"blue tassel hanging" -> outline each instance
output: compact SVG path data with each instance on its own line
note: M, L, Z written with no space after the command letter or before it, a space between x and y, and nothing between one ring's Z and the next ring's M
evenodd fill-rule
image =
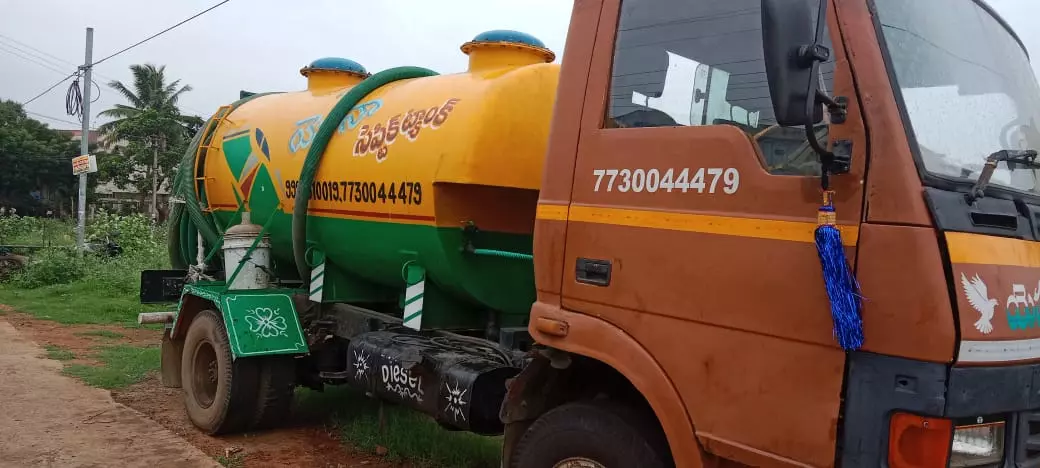
M861 306L859 285L854 276L847 261L840 231L836 225L836 216L832 201L833 191L824 191L823 203L818 213L818 226L815 231L815 241L819 256L826 288L830 303L835 337L842 348L847 351L859 349L862 345L864 339L860 312Z

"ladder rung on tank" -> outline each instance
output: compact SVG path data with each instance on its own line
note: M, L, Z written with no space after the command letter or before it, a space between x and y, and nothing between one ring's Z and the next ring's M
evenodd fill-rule
M196 151L195 158L195 174L199 174L199 168L204 167L205 159L211 151L221 152L220 146L213 144L211 137L214 132L227 120L232 110L232 106L225 105L218 108L213 117L209 119L203 131L203 136ZM200 194L205 186L207 178L203 176L194 178L196 194ZM213 210L207 206L203 206L203 212L212 212ZM210 139L209 143L205 143L207 139Z

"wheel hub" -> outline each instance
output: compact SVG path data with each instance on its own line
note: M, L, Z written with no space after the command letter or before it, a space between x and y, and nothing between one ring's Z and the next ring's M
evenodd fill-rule
M192 389L196 401L201 407L206 408L212 405L215 399L217 390L219 369L215 350L211 344L207 342L201 342L196 349L193 364L193 370Z
M555 464L553 468L606 468L605 465L590 459L582 457L572 457L563 460Z

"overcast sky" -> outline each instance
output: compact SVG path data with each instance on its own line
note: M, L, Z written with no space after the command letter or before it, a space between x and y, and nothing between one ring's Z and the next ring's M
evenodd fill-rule
M482 31L493 29L517 29L537 36L559 55L563 52L572 4L571 0L309 0L294 2L279 0L234 0L168 33L97 66L94 79L101 87L101 97L92 104L92 114L124 101L105 85L113 78L130 83L129 65L146 62L166 65L168 77L180 79L196 88L181 99L182 111L208 117L218 106L237 100L239 91L292 91L306 86L298 70L317 57L338 56L355 59L372 72L399 65L423 66L444 73L463 71L467 60L458 47ZM94 60L100 59L211 6L217 0L88 0L0 0L0 98L24 102L74 70L83 61L84 27L94 26ZM991 4L1009 21L1035 57L1040 51L1040 29L1030 24L1040 17L1040 0L989 0ZM70 121L76 120L65 115L65 93L68 86L64 84L27 106L28 111ZM14 55L13 39L59 58L46 57L54 71ZM75 125L32 115L56 128L79 128Z
M423 66L445 74L464 70L468 59L458 48L479 33L490 29L516 29L535 35L559 55L563 48L572 4L570 0L365 0L308 0L293 2L282 0L233 0L195 20L97 66L94 79L102 88L100 100L93 102L91 115L125 101L106 85L112 78L130 84L129 65L146 62L166 65L167 76L192 85L194 89L180 100L182 111L208 117L218 107L238 99L240 91L293 91L307 86L298 70L314 59L326 56L340 56L358 61L371 72L402 65ZM74 64L83 64L85 26L94 27L94 60L100 59L215 4L218 0L88 0L0 0L0 94L0 98L23 102L75 70ZM58 68L66 71L59 73L10 54L11 38L68 61ZM65 114L66 83L26 107L28 111L75 122ZM30 115L57 128L80 128L73 125Z

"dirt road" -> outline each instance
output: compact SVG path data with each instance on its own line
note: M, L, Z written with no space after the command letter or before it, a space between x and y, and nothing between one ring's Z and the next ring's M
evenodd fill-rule
M210 457L150 419L135 411L113 401L108 392L89 387L71 378L60 375L62 364L45 358L43 350L5 321L0 320L0 467L160 467L220 467Z

